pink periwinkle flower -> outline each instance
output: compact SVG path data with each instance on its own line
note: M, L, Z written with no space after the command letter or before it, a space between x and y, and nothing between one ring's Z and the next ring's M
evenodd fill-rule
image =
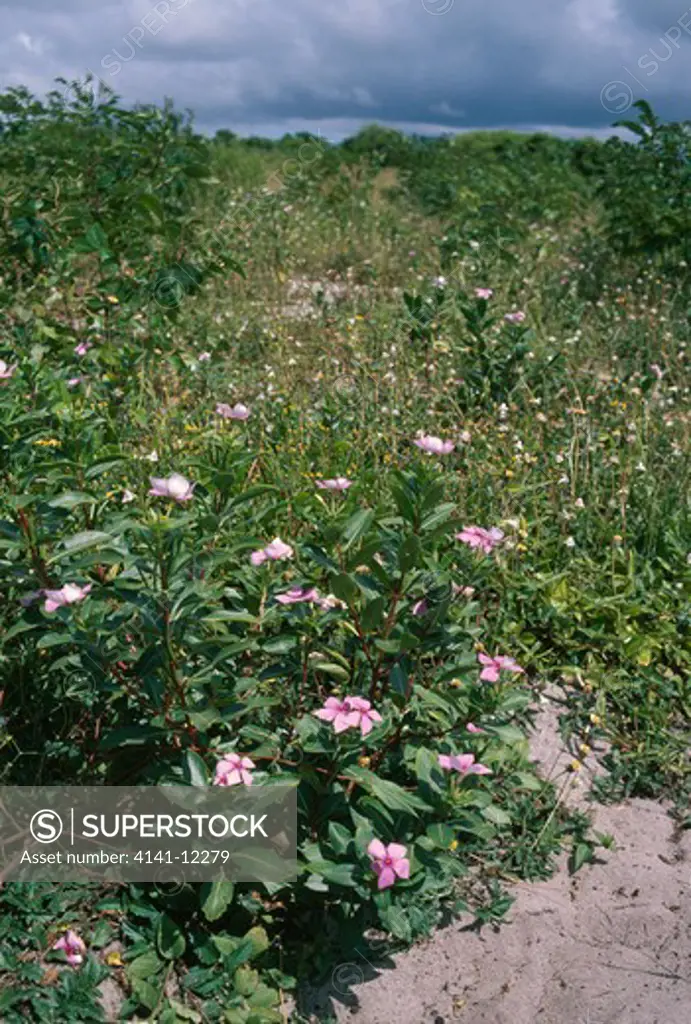
M291 605L306 602L317 602L319 594L316 588L294 587L283 593L276 596L277 602L283 605Z
M63 950L70 965L75 967L80 965L83 961L86 950L86 945L80 936L74 931L70 929L63 934L54 944L52 950Z
M293 547L285 543L277 536L271 543L264 548L253 552L250 557L251 564L255 566L261 565L268 560L277 561L292 557L294 553Z
M445 770L450 771L455 771L463 775L471 774L476 775L485 775L492 774L491 770L486 766L476 762L473 753L468 753L457 755L439 755L438 760L439 765Z
M88 584L84 586L69 583L58 589L44 589L42 593L45 598L44 609L47 612L54 612L57 608L70 605L84 600L92 589L92 585Z
M250 409L241 403L237 403L232 407L226 403L217 403L216 408L216 413L226 419L244 421L248 419L250 414Z
M501 670L516 673L523 673L524 669L511 657L503 655L492 657L483 653L478 653L478 661L484 666L480 675L480 680L491 682L495 682L499 680Z
M664 372L658 363L654 363L650 365L650 369L656 378L659 380L664 376Z
M210 360L211 358L211 353L209 352L202 352L198 357L198 361L201 362L205 362Z
M327 698L323 707L313 713L316 717L325 722L333 724L335 733L341 733L354 725L350 704L347 698L341 699L334 696Z
M441 455L442 454L448 454L454 450L455 446L452 441L446 441L434 436L424 435L415 439L413 443L419 448L429 454Z
M455 535L456 539L468 544L471 548L480 550L485 554L489 554L493 549L504 537L504 532L495 527L488 530L482 527L476 526L465 526L461 532Z
M397 878L408 879L410 874L410 862L406 856L407 850L403 844L391 843L386 845L378 839L374 839L369 843L367 851L372 861L372 869L378 877L378 889L384 889L393 885Z
M412 607L412 614L417 617L422 617L427 614L428 610L428 604L426 599L422 598L416 602Z
M180 502L189 501L193 496L193 492L195 484L190 483L185 477L178 473L173 473L167 478L149 478L152 486L149 492L150 495L164 497Z
M493 294L493 289L489 288L481 288L479 287L475 289L475 294L476 298L481 299L488 300L492 298Z
M382 721L381 715L376 710L372 709L370 701L360 697L351 697L347 699L351 708L355 726L360 728L362 737L366 737L372 729L374 725Z
M4 361L0 359L0 379L4 380L8 379L12 377L17 367L16 363L13 365L9 365Z
M76 376L78 377L73 377L68 379L66 383L68 388L72 389L78 386L85 379L81 376Z
M372 709L369 701L360 697L347 696L343 698L332 697L328 697L323 707L313 714L321 720L333 724L335 733L339 734L350 728L360 728L362 737L367 736L372 729L374 724L382 721L381 716L376 710Z
M91 343L83 341L77 344L74 349L74 353L79 356L83 356L93 347Z
M514 325L518 325L524 322L526 318L526 313L521 310L505 314L504 319L509 323Z
M336 477L336 478L317 480L315 481L316 487L320 489L340 492L345 491L352 485L352 481L345 477Z
M214 785L223 786L230 786L237 785L242 783L247 786L251 786L253 782L251 771L255 766L254 762L248 757L244 757L237 753L228 753L217 763L215 771Z
M471 722L466 724L466 731L472 734L485 734L486 730L483 729Z

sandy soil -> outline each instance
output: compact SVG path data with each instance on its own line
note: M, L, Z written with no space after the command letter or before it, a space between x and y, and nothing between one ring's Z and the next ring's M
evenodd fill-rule
M564 865L551 881L519 886L513 908L499 931L474 931L462 922L437 932L430 940L381 964L365 949L353 955L353 962L336 967L329 985L311 995L312 1008L321 1017L332 1011L340 1022L359 1024L670 1024L691 1023L691 833L678 834L664 808L654 802L634 800L613 807L593 806L595 829L615 835L616 849L599 854L598 862L570 878ZM557 729L558 705L547 699L538 718L533 741L533 757L541 763L543 774L564 783L566 801L582 807L589 774L564 774L571 756L563 747Z

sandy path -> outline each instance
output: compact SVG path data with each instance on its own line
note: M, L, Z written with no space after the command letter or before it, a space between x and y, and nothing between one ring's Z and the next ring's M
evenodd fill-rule
M330 984L315 995L314 1008L322 1015L330 1007L340 1021L355 1024L647 1024L691 1024L691 833L677 834L665 809L653 801L633 800L614 807L594 806L594 826L598 831L615 835L616 850L599 852L599 861L570 878L564 864L551 881L518 886L516 900L504 925L496 933L486 928L479 934L458 924L437 932L430 940L374 969L359 955L335 970ZM533 744L533 757L541 762L545 776L567 778L562 773L571 756L563 750L556 728L557 707L548 702L539 716ZM582 803L583 782L575 782L566 799L574 803Z

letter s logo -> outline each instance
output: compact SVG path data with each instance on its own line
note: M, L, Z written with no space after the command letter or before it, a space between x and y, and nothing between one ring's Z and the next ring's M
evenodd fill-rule
M54 842L61 836L63 829L63 825L61 817L56 811L49 809L43 809L33 814L30 824L30 830L33 837L36 841L44 844Z

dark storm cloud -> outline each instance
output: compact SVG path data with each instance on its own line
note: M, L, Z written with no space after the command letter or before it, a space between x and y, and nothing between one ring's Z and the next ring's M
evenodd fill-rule
M687 117L691 90L691 5L668 0L481 0L172 0L93 3L85 0L6 0L0 3L0 86L25 84L35 93L45 92L56 75L80 79L90 68L128 102L174 98L178 106L194 109L198 125L210 131L223 126L246 132L312 129L330 137L374 120L428 131L500 126L531 126L578 130L605 129L639 97L648 98L665 117Z

